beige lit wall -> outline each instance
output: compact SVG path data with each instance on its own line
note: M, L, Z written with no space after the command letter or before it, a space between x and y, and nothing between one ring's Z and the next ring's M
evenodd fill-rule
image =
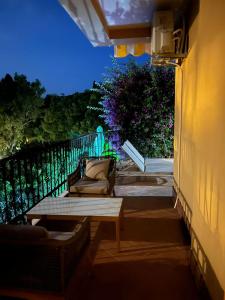
M222 289L225 290L225 0L201 0L199 12L191 27L189 34L190 51L181 68L176 70L176 94L175 117L175 167L174 176L180 190L192 213L191 220L191 226L198 240L193 242L193 248L197 247L197 243L202 247L199 257L203 272L213 299L222 299L208 266L210 264Z

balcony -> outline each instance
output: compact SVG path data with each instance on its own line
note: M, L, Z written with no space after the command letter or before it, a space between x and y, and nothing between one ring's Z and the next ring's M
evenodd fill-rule
M183 222L181 216L182 210L178 207L174 209L175 197L174 199L172 173L160 171L158 161L150 160L150 172L141 172L131 160L118 160L117 165L118 169L115 187L116 197L124 197L124 222L121 234L121 249L118 253L115 241L115 235L113 223L107 222L91 222L91 242L80 260L78 265L74 266L74 273L63 296L45 292L10 290L1 291L3 294L30 299L72 299L105 299L107 294L107 299L142 299L146 298L157 299L199 299L198 292L191 273L191 267L194 268L190 253L190 237L187 230L188 225ZM1 161L1 165L3 177L1 181L1 205L5 204L1 212L2 222L26 222L24 215L30 208L47 196L56 196L62 193L66 188L66 176L76 167L79 157L85 154L94 154L99 153L103 138L107 141L106 145L113 145L107 142L111 140L112 132L102 135L94 134L59 144L46 145L41 149L34 149L17 154ZM103 149L104 154L110 154L113 150L109 147ZM38 157L34 161L32 155L38 151ZM101 142L96 144L96 138ZM33 181L28 180L33 177Z
M175 111L174 153L175 159L174 184L177 194L177 206L174 210L174 198L172 194L172 175L142 173L132 166L128 169L119 171L115 189L117 196L123 196L125 204L125 216L124 229L121 234L121 252L117 254L114 239L114 232L111 224L99 223L92 223L92 242L77 266L74 266L74 274L65 294L66 299L112 299L116 297L120 299L210 299L206 286L212 299L224 300L225 278L225 268L224 251L225 247L224 224L224 157L224 75L223 60L225 40L223 27L225 6L224 1L220 0L212 7L211 1L155 1L157 10L170 8L177 13L176 26L182 23L179 17L184 16L186 21L185 32L188 42L180 56L179 50L176 45L178 62L174 64L171 53L168 59L151 61L156 65L172 65L177 67L175 85L176 92ZM91 146L96 135L89 138L48 145L41 149L25 152L0 162L0 222L26 222L25 213L34 205L49 195L57 196L66 189L66 175L76 167L79 157L95 148ZM140 10L140 17L153 10L145 6L145 1L138 1L139 9L132 10L136 1L125 1L131 6L126 8L120 0L110 12L109 2L115 4L115 1L88 1L89 5L82 8L84 1L60 1L92 43L100 45L114 45L115 56L122 57L129 54L139 55L143 53L150 53L151 29L153 23L150 18L145 26L142 19L137 20L137 27L130 23L129 16L136 19ZM60 296L43 294L21 293L10 291L12 296L33 299L60 299ZM112 24L109 18L115 15L120 24ZM77 7L77 3L82 7L80 17ZM119 17L121 10L128 20ZM197 292L196 286L202 293ZM82 20L86 16L87 22Z

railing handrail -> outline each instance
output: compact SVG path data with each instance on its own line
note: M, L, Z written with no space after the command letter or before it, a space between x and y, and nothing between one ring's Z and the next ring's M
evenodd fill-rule
M22 156L23 154L27 154L30 150L35 151L35 150L38 151L47 147L53 147L62 145L66 143L71 143L77 140L87 137L91 136L95 136L98 134L95 132L90 133L81 135L80 135L77 137L60 141L51 142L35 143L28 144L24 146L25 147L21 149L15 153L4 158L0 159L0 163L8 159L12 159L17 157L18 156Z

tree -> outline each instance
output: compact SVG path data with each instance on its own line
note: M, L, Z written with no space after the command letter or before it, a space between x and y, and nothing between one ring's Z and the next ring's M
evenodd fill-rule
M29 82L25 76L16 74L13 77L7 74L0 82L0 157L11 155L26 145L33 143L39 143L57 141L73 138L77 135L95 131L97 126L103 124L103 120L98 117L99 113L88 108L93 106L98 108L101 95L97 91L91 90L86 90L80 93L76 93L67 96L61 95L48 95L44 97L45 90L42 86L39 80ZM95 87L95 81L92 86Z
M104 125L103 119L99 118L99 112L95 110L90 109L90 107L97 107L101 108L101 105L99 103L101 99L101 97L100 93L94 90L86 90L82 93L77 93L73 95L71 100L73 105L72 107L71 114L71 118L76 121L75 126L74 124L74 129L77 133L82 134L95 131L98 125Z
M19 149L20 149L21 145L26 143L29 141L29 137L34 135L31 131L35 122L40 114L40 109L43 104L43 100L42 96L45 91L38 80L29 83L24 75L15 74L14 78L7 74L0 82L0 109L1 113L0 122L0 148L1 156L12 154Z
M75 93L71 95L67 96L63 96L51 95L46 96L44 110L45 110L41 124L43 131L43 136L46 141L52 141L68 139L73 137L77 135L88 133L95 131L97 126L103 124L103 120L98 117L99 113L88 108L90 106L99 106L100 94L94 91L90 90L86 90L81 93Z

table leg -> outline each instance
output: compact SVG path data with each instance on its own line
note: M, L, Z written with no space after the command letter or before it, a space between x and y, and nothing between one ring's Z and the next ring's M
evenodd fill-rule
M34 225L32 223L32 219L27 219L27 223L30 225Z
M120 219L119 217L116 221L116 234L117 248L118 252L120 252Z
M123 230L124 228L124 215L123 208L122 206L119 218L120 224L120 229Z

